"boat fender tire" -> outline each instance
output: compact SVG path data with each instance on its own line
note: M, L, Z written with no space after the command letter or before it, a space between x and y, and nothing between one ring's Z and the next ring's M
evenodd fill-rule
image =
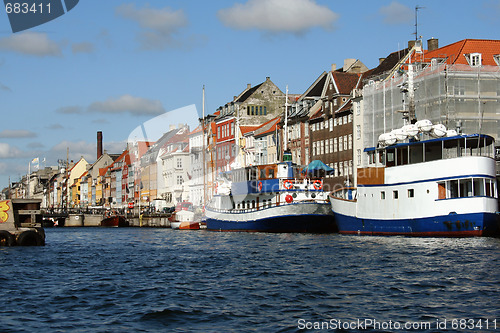
M290 195L286 195L285 200L286 202L290 204L291 203L293 202L293 197Z
M4 246L8 246L10 247L15 245L15 237L9 232L5 230L0 230L0 244Z
M42 236L37 232L33 230L29 230L21 233L17 238L17 244L20 246L41 246L45 245L45 242Z

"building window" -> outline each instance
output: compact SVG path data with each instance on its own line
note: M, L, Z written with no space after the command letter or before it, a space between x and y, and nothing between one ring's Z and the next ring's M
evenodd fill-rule
M341 177L343 174L343 162L339 162L338 172L338 176Z
M182 159L181 158L177 158L177 162L176 160L177 164L177 168L182 168Z
M347 150L348 149L348 145L347 136L344 136L343 141L344 139L343 145L344 143L344 150Z
M496 55L493 56L493 57L497 65L500 66L500 54Z
M358 141L361 137L361 127L360 125L356 125L356 137Z
M217 127L217 139L220 139L220 127Z
M338 165L336 161L334 164L334 176L337 177L338 175Z
M333 118L330 118L329 121L329 127L330 131L333 131Z
M330 144L329 153L333 153L334 145L334 143L333 138L330 138L329 140Z
M361 164L361 149L357 149L357 165L360 166Z
M334 153L338 152L337 151L337 138L334 138L334 146L333 150L334 148Z
M481 60L481 53L473 53L469 55L469 63L471 67L480 67L482 63Z
M348 149L351 150L352 148L352 134L349 134L348 137Z
M177 185L182 185L183 183L183 177L179 175L177 177Z

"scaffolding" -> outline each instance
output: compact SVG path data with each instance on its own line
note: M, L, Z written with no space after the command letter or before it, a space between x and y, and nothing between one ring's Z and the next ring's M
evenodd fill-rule
M468 65L450 65L433 60L430 64L416 64L416 74L414 79L416 116L418 120L428 119L434 124L441 123L451 130L459 127L463 133L470 134L479 133L493 136L497 141L500 137L500 66L488 66L472 67ZM408 103L404 87L408 76L400 70L388 79L375 81L370 79L363 89L365 136L364 134L364 147L371 147L376 146L379 135L404 126L401 111L408 111Z

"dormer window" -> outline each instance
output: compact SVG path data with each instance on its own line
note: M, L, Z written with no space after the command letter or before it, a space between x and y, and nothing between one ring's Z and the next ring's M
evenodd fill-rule
M471 67L480 67L482 64L481 53L470 53L472 54L467 54L465 55L468 62Z
M500 66L500 54L496 54L498 55L493 55L493 57L497 65Z

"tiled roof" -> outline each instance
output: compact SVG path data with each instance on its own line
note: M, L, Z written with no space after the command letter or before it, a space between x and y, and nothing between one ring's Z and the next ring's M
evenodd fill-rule
M254 131L261 126L242 126L244 125L240 126L240 130L243 135L249 132Z
M254 136L261 136L275 131L277 127L277 125L280 121L280 117L278 117L268 121L257 128L254 133Z
M493 57L500 54L500 40L467 39L465 39L460 41L450 44L432 51L425 52L425 60L429 61L433 58L448 59L445 61L449 64L468 64L465 54L476 53L481 53L482 65L498 66Z
M360 75L361 74L340 72L334 71L336 72L332 72L333 77L337 86L339 90L339 94L344 95L349 95L354 88L355 88L358 83Z

